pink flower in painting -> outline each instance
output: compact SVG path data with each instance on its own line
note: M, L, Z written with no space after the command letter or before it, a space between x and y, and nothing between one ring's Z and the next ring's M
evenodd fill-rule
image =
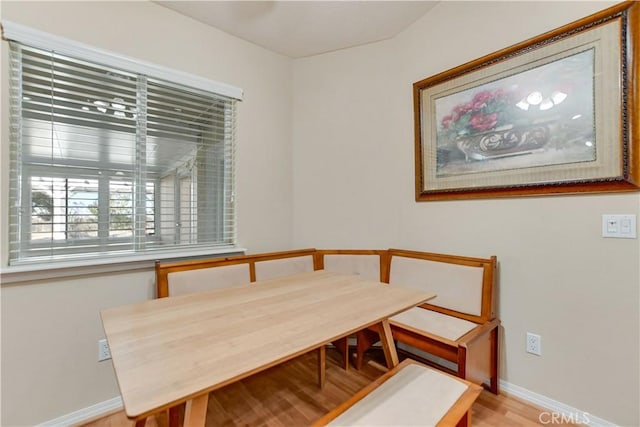
M451 114L453 122L457 122L461 117L470 112L474 109L471 103L466 103L464 104L460 104L454 107Z
M461 115L467 112L472 110L472 103L468 103L464 104L460 104L455 107L454 106L453 112L459 115Z
M492 128L496 125L498 118L498 113L491 113L489 114L476 114L472 116L469 123L471 127L479 131L483 131L488 130Z
M476 92L465 102L460 103L452 107L448 115L443 116L440 122L440 131L451 138L472 133L484 132L509 123L513 113L511 112L513 103L514 95L511 91L500 88L493 90L483 90Z
M476 93L473 97L471 103L475 105L476 104L481 103L479 104L485 103L490 99L492 95L490 91L483 91Z
M485 108L490 101L494 100L499 98L499 92L503 91L499 89L493 93L489 91L482 91L475 94L472 99L471 103L473 107L473 111L477 112Z
M447 129L448 129L451 124L453 117L452 115L447 115L442 118L441 123L442 128Z

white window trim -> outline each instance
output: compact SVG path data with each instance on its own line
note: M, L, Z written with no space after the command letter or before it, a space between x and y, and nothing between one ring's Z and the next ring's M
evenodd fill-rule
M159 79L171 81L239 100L243 100L243 90L235 86L169 68L84 44L74 40L58 36L3 19L1 23L3 38L44 49L52 50L64 55L81 58L115 68L125 69ZM101 258L91 257L70 261L57 261L45 263L27 263L14 266L0 266L0 285L10 284L37 280L56 279L91 274L137 270L153 268L154 261L195 257L233 255L245 253L246 249L237 246L230 245L226 246L200 247L189 250L175 250L151 252L138 255L128 254L124 256L116 254Z
M155 253L150 253L135 255L104 257L100 259L93 258L85 260L61 261L44 264L30 264L2 267L0 271L0 282L2 286L21 282L56 279L92 274L101 274L115 272L122 272L134 270L145 270L152 269L156 260L181 259L193 257L207 257L240 255L246 253L246 249L233 246L217 246L209 248L200 248L184 251L159 251Z
M160 79L172 81L196 88L212 92L239 100L243 100L243 90L237 87L184 72L175 70L151 63L97 48L66 38L54 35L19 24L4 20L2 22L3 35L5 39L13 40L40 48L52 50L65 55L81 58L117 68L124 69Z

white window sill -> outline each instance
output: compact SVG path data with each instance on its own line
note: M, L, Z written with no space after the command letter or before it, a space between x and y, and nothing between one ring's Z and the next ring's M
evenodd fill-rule
M109 258L102 258L56 262L52 262L45 264L30 264L2 267L0 271L0 281L1 285L48 279L57 279L85 275L153 269L156 260L180 259L184 258L209 256L213 257L239 255L245 253L247 249L235 247L217 247L208 249L202 248L191 251L181 251L150 253L141 255L120 256Z

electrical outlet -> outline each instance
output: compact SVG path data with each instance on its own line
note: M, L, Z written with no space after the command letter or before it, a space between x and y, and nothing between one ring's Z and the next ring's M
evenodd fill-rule
M537 355L541 356L541 336L539 335L527 332L526 337L526 352Z
M106 360L111 359L111 356L109 347L106 339L102 339L98 341L98 361L102 361Z

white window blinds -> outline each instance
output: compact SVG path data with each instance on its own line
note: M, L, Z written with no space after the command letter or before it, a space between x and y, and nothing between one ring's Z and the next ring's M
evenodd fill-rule
M183 248L210 247L230 247L235 244L234 161L236 102L233 98L132 72L12 42L10 50L10 117L11 125L10 202L10 264L165 250L178 251Z

